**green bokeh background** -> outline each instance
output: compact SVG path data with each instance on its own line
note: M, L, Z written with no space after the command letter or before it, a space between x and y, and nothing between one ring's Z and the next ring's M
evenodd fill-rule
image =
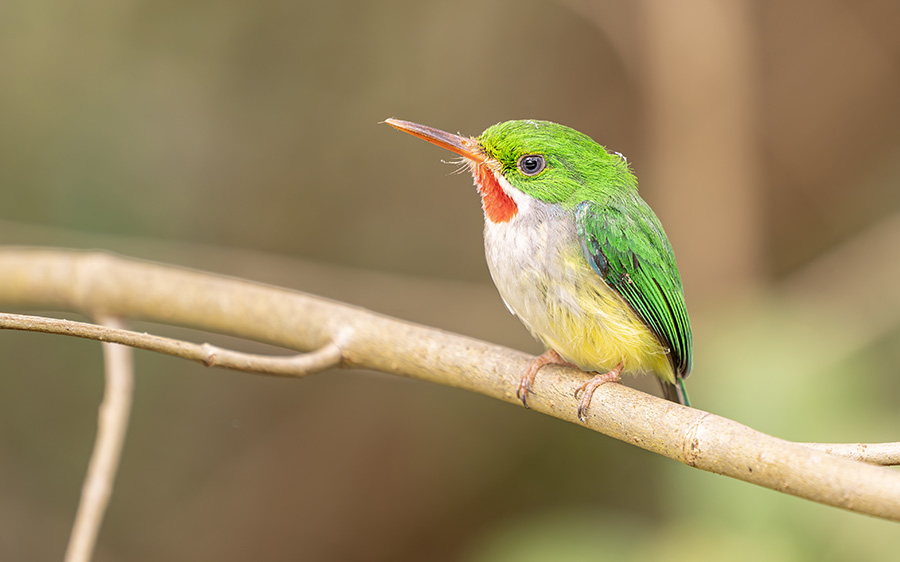
M506 118L542 118L569 124L629 157L679 256L695 329L696 367L688 386L696 406L789 440L832 442L897 441L900 424L900 305L896 289L900 244L900 7L892 1L738 1L739 57L729 64L734 35L713 33L722 3L693 0L662 25L695 29L699 45L652 47L670 36L647 24L663 2L507 1L490 2L110 1L11 0L0 4L0 236L4 243L104 249L305 290L532 352L541 351L496 296L481 255L481 215L470 179L439 163L446 154L377 123L392 116L472 135ZM477 395L374 373L341 371L290 382L215 370L139 352L134 418L95 560L465 560L877 560L900 553L898 525L829 508L692 469L574 426ZM57 559L65 548L94 434L103 370L97 344L37 334L0 333L0 560ZM138 328L199 341L244 344L194 332L137 323ZM715 129L731 91L740 95L739 125ZM738 167L715 151L732 137L749 140ZM736 74L704 76L693 59L716 55ZM685 142L659 143L661 123ZM695 141L714 147L702 153L679 152Z

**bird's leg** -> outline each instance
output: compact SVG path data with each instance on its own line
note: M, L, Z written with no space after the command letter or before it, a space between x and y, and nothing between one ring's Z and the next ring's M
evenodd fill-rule
M582 395L577 410L577 414L579 419L582 423L586 423L586 411L590 403L595 390L600 386L609 382L618 382L624 365L620 363L609 372L602 374L598 374L594 376L576 390L575 397L577 398L580 392Z
M549 350L544 353L531 359L520 377L517 392L517 396L522 402L524 407L529 408L527 401L528 394L534 393L531 387L537 373L543 366L551 364L573 367L577 369L577 366L565 360L554 350Z

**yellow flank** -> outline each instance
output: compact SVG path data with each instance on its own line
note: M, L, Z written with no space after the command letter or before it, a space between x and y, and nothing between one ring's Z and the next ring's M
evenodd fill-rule
M675 383L675 376L665 348L618 293L611 289L586 262L582 255L569 255L564 259L566 274L563 283L548 283L545 303L546 311L539 325L530 326L533 332L544 344L584 370L603 372L613 369L619 362L623 362L623 371L629 373L652 372L665 381Z

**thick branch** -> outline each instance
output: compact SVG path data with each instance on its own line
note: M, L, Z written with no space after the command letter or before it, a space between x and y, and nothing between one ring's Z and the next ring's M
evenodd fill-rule
M0 293L8 304L53 307L144 319L235 335L299 350L321 349L337 343L343 355L343 365L377 370L462 388L514 403L516 383L529 358L521 353L443 331L388 318L354 307L286 290L102 254L55 251L0 250ZM710 413L680 406L620 385L610 384L598 388L586 425L592 429L696 467L838 507L900 521L900 473L829 454L804 445L783 441ZM550 366L541 372L530 404L535 410L576 423L574 393L582 380L578 371Z
M76 321L19 314L0 313L0 329L9 329L66 335L104 342L117 343L199 362L205 365L239 370L252 373L277 376L300 377L320 372L330 368L341 366L342 355L340 346L333 342L311 352L285 356L272 356L243 353L218 347L207 343L197 344L154 335ZM857 461L886 466L900 465L900 442L885 443L799 443L810 448Z

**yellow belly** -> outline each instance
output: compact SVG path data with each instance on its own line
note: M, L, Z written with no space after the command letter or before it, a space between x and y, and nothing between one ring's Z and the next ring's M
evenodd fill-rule
M510 279L518 287L498 287L509 307L548 348L556 351L565 359L588 371L607 372L621 362L625 373L652 372L665 381L675 383L675 376L666 349L618 293L611 289L595 271L591 269L580 253L568 252L566 257L559 256L553 268L540 270L524 268L513 274L517 279Z
M655 336L617 293L610 289L594 271L588 270L595 279L559 289L571 293L562 298L554 298L548 293L546 316L534 325L529 325L533 332L547 347L556 351L565 359L577 365L584 370L604 372L612 369L621 362L626 373L652 372L667 382L675 383L675 377L666 350Z

